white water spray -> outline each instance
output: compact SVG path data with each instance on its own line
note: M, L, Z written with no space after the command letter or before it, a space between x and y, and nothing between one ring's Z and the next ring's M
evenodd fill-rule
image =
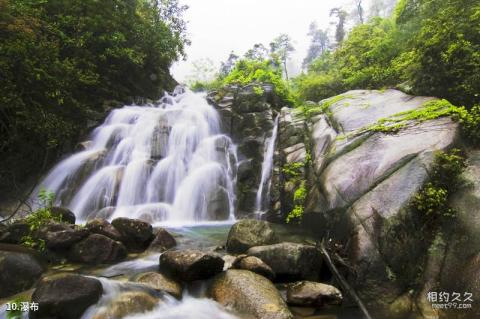
M144 106L127 106L112 111L102 125L95 129L86 150L72 155L55 166L41 183L33 196L37 195L41 186L57 195L57 204L70 208L80 221L97 216L101 212L102 217L114 218L119 217L141 218L153 223L166 221L187 222L234 219L235 196L234 191L237 164L236 149L228 136L220 134L219 116L214 108L207 103L205 96L177 87L172 95L167 95L157 103Z
M274 128L273 128L271 137L267 141L262 164L261 179L257 192L256 196L255 207L255 213L260 214L265 206L265 200L269 198L271 183L271 178L273 166L273 159L275 147L275 144L278 132L278 128L279 116L277 116L274 123Z

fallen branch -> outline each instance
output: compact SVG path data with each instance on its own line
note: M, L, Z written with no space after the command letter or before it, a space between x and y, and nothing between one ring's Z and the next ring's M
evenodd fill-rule
M342 287L352 298L358 306L364 315L366 319L372 319L372 318L367 309L353 288L349 285L344 277L340 273L332 261L331 258L322 241L318 246L323 257L328 266Z

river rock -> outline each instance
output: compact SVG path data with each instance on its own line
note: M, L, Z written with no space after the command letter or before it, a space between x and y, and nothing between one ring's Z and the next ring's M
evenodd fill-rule
M40 260L31 254L27 253L14 252L10 251L0 251L0 298L4 298L15 294L30 288L38 280L45 269Z
M252 247L245 253L250 256L254 256L259 258L265 263L270 266L273 271L276 275L277 279L284 280L301 279L316 280L320 272L322 264L321 255L315 246L285 242L280 244Z
M68 223L71 224L75 224L76 220L76 217L74 213L67 208L63 207L54 206L54 207L49 208L50 213L51 211L52 216L59 217L60 217L62 222Z
M245 270L231 269L220 274L215 277L210 288L210 294L212 298L221 304L226 307L230 307L242 314L256 318L269 319L291 319L293 316L276 288L268 279L255 273Z
M160 271L174 276L184 281L190 281L207 279L222 271L224 264L224 260L217 254L209 252L203 252L198 250L186 249L187 250L173 251L167 251L160 256Z
M266 264L259 258L253 256L241 255L233 262L232 268L248 270L263 276L271 280L275 277L275 274L271 268L271 267Z
M325 305L340 305L343 299L341 292L336 287L322 283L307 281L293 283L288 285L287 292L287 303L291 305L300 306L310 306L319 308Z
M88 230L84 229L68 229L60 231L52 232L48 232L46 235L46 244L47 248L55 250L58 249L64 249L69 247L83 239L89 235Z
M163 228L159 228L156 234L154 239L151 243L148 249L153 251L157 251L162 252L171 248L175 247L177 243L175 239L168 231Z
M97 234L91 234L85 239L72 246L68 256L71 261L91 264L112 263L120 261L126 258L127 254L127 251L125 247L121 242L115 241L103 235Z
M158 299L157 299L145 292L139 291L130 291L128 292L124 292L115 297L115 299L110 303L106 309L101 311L93 316L93 319L120 319L126 317L130 315L147 312L153 309L158 303Z
M151 225L143 221L120 217L122 218L117 218L112 221L112 225L119 231L122 237L122 241L128 249L135 251L141 251L146 249L154 237L153 233L153 229Z
M64 319L71 319L80 318L86 309L98 301L103 291L102 285L99 280L78 275L67 275L62 277L42 282L37 287L32 296L32 302L38 303L38 311L31 311L28 316L33 319L51 318Z
M0 242L12 244L20 244L23 237L26 236L30 233L30 229L29 225L25 222L21 221L17 221L6 227L2 233L0 233Z
M163 274L154 272L148 272L137 275L134 279L134 281L148 286L158 291L165 292L173 296L179 300L182 296L183 288L181 284L169 277Z
M234 224L229 232L226 245L227 251L230 253L243 253L251 247L265 245L273 244L277 242L277 239L274 231L269 222L251 219L244 219Z
M88 230L90 233L99 234L103 235L112 239L116 241L121 241L122 237L119 231L108 222L107 220L99 218L97 218L87 222L85 226Z

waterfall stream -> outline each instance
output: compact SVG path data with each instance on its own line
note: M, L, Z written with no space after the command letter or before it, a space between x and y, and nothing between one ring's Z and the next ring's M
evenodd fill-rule
M277 116L274 123L274 128L273 128L271 137L268 140L266 144L262 165L261 180L257 191L255 205L255 214L261 214L265 206L265 202L269 196L271 184L271 178L273 166L273 159L275 147L276 137L277 139L278 130L279 116Z
M41 187L56 193L56 204L70 208L80 221L96 217L112 219L118 217L139 218L151 223L172 222L190 222L234 219L235 195L234 191L237 165L236 147L229 137L220 133L219 117L215 109L207 103L204 95L191 92L179 86L171 96L167 94L157 103L141 106L135 105L113 110L108 116L102 125L94 130L86 149L70 156L55 166L40 184L33 196L37 195Z

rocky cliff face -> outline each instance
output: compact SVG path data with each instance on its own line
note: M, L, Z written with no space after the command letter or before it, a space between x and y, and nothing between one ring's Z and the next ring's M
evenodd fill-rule
M354 90L318 103L310 103L306 112L288 108L280 108L269 89L256 97L249 87L231 89L225 93L216 92L210 95L212 103L216 104L227 124L225 128L239 146L243 168L239 168L238 200L240 212L251 212L253 195L258 185L264 139L271 134L272 124L276 114L280 115L278 139L274 160L268 220L284 221L287 215L298 208L303 212L303 225L312 229L321 237L330 240L345 256L350 269L345 271L346 276L370 307L387 310L390 315L396 314L401 317L414 312L426 317L443 315L434 311L426 299L428 291L462 292L480 294L479 282L471 278L480 278L478 248L480 229L479 155L477 151L468 152L468 168L464 177L472 182L455 195L451 204L458 212L457 228L446 233L437 232L432 243L427 243L418 235L421 231L408 223L412 198L428 182L436 152L461 146L458 124L448 117L412 121L391 130L376 130L374 126L386 119L421 108L434 98L410 96L396 90L376 91Z

